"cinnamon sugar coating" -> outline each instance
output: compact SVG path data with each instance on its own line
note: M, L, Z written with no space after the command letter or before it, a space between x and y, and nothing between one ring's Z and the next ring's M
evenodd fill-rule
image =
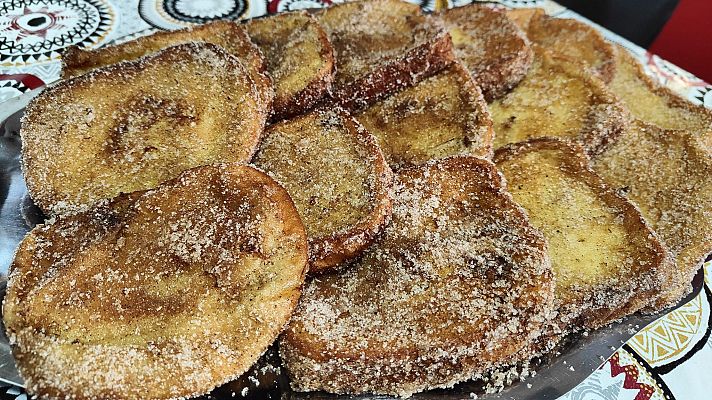
M14 356L29 393L44 399L175 399L197 396L244 373L276 338L288 320L299 297L306 270L307 248L305 231L288 193L264 173L236 163L194 168L152 190L123 195L77 214L61 216L35 228L21 243L11 267L2 313Z
M393 219L380 240L352 267L338 274L324 274L308 283L298 307L280 343L280 349L294 389L300 391L323 390L334 393L372 393L405 396L427 389L452 386L504 363L537 335L544 318L553 305L553 280L544 237L530 226L523 211L504 189L504 181L491 163L472 157L454 157L400 171L394 187Z

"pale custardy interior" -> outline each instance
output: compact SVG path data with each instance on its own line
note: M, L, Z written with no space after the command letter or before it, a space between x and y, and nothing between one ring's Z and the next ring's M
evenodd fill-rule
M549 243L549 251L557 281L557 297L568 291L572 285L594 285L605 280L621 266L626 264L629 256L625 250L627 244L626 233L622 222L610 208L606 206L592 189L582 181L575 179L561 170L557 162L557 154L553 151L542 151L538 153L529 153L515 160L499 164L508 181L508 189L513 194L515 201L526 209L532 224L544 234Z

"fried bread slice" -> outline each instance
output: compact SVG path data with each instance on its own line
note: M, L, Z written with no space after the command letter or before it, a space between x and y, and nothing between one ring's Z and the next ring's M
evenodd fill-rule
M169 31L159 32L117 45L93 50L85 50L75 46L68 49L62 56L62 78L69 78L81 75L98 68L118 63L122 61L134 60L147 55L153 54L165 48L185 43L202 42L212 43L221 47L226 51L239 59L244 64L254 83L258 88L258 94L264 102L265 106L269 107L274 96L271 81L266 74L267 66L261 52L251 41L244 28L237 23L229 21L215 21L206 24L175 31Z
M599 78L606 83L610 83L614 77L616 71L615 52L613 45L606 40L598 30L587 24L574 19L549 17L541 8L511 10L506 13L523 28L530 41L551 51L555 51L585 64Z
M190 168L217 162L248 161L256 148L267 117L267 110L258 99L256 87L240 61L215 45L207 43L194 43L171 47L148 57L104 67L48 88L28 105L23 118L21 130L23 171L31 198L46 212L51 213L87 205L97 200L111 198L121 193L152 188Z
M472 74L480 87L486 100L490 102L501 97L523 79L532 62L533 54L525 33L501 11L482 5L472 4L466 6L453 8L445 11L440 14L451 36L455 53Z
M688 130L699 135L709 136L712 131L712 111L700 105L695 105L679 96L667 88L655 82L644 71L641 64L624 48L619 46L616 50L617 73L614 79L609 85L609 89L619 97L635 118L658 126L664 129Z
M607 185L588 165L588 160L579 146L553 138L540 138L498 149L495 154L495 162L504 175L514 200L526 209L532 225L541 230L549 243L549 252L556 281L556 300L559 311L558 323L569 329L599 327L645 307L669 282L663 271L669 271L672 265L672 258L633 204Z
M326 274L308 283L295 313L280 341L280 351L288 371L293 389L300 391L324 390L335 393L372 393L404 396L431 388L450 387L505 361L536 336L545 314L551 311L553 303L553 278L543 236L529 224L524 212L504 189L504 180L489 161L468 156L455 157L401 170L395 179L393 220L379 241L366 251L354 267L337 274Z
M405 165L415 165L424 163L430 160L460 154L468 154L490 159L492 154L492 143L494 134L491 117L480 91L467 70L458 62L413 86L402 90L356 114L356 118L375 136L390 166L395 169Z
M621 133L628 121L628 115L615 96L610 93L603 82L588 72L579 63L535 45L535 58L527 76L519 85L501 99L490 104L490 111L494 120L495 138L495 148L511 143L521 142L531 138L545 136L560 137L578 141L585 149L588 154L594 154L602 150L609 141L614 139Z
M674 303L690 290L690 283L712 246L712 157L704 140L691 132L666 130L637 120L606 151L593 159L593 167L611 186L619 189L638 206L643 215L676 257L677 267L662 302Z
M77 214L61 216L35 228L20 244L11 267L8 288L3 307L4 322L13 346L14 356L29 393L44 399L172 399L193 397L244 374L275 339L286 324L297 303L306 272L307 248L305 229L287 192L267 175L250 167L233 163L200 167L190 170L152 190L122 195Z
M362 252L383 228L391 211L391 197L389 191L392 185L392 173L373 137L352 117L344 110L337 107L330 109L319 108L308 114L270 126L265 133L253 163L269 173L285 186L295 203L307 230L310 248L310 273L322 272L338 266Z
M272 79L275 90L273 105L273 120L283 119L303 113L312 108L330 89L334 74L335 64L333 50L324 30L314 17L302 11L285 13L251 20L245 26L251 39L261 50L265 58L268 72Z
M338 4L320 11L317 15L333 46L336 60L336 71L333 95L340 104L351 111L365 106L395 90L412 85L449 65L455 59L450 38L441 21L431 16L423 15L418 5L398 0L363 0Z

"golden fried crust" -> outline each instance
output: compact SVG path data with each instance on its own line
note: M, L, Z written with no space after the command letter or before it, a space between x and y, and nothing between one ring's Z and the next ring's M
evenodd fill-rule
M272 343L288 321L300 295L307 263L307 245L304 227L287 192L268 176L250 167L233 163L194 168L153 190L123 195L80 213L60 217L36 228L21 242L12 265L2 313L17 365L30 393L44 399L170 399L197 396L244 373Z
M546 12L541 8L516 8L512 9L507 9L505 12L506 16L520 28L523 32L527 32L532 19L541 15L546 15Z
M46 90L27 107L21 127L23 170L29 192L34 200L44 211L52 213L87 205L97 200L111 198L121 193L151 188L189 168L216 162L245 161L250 159L257 145L266 120L267 110L258 100L257 90L240 61L212 43L196 43L176 46L139 60L121 63L92 71L85 75L62 82Z
M609 141L614 140L622 131L628 123L628 115L615 96L610 93L602 81L586 71L585 67L571 59L548 51L541 47L534 45L535 59L526 78L513 90L504 97L489 106L494 121L495 137L495 149L504 145L542 136L558 137L578 141L584 148L588 154L595 154L603 150Z
M687 130L696 134L709 137L712 132L712 111L701 105L695 105L679 96L667 88L655 82L646 74L641 65L625 48L618 46L616 52L617 73L614 79L609 85L609 89L619 97L634 117L648 123L654 124L664 129Z
M490 115L479 89L468 72L460 63L456 63L446 69L367 108L355 116L376 138L389 164L394 169L407 165L422 164L430 160L454 155L465 154L474 155L485 158L491 158L494 132Z
M307 228L310 246L310 273L317 273L334 268L362 252L383 228L391 212L391 197L389 191L392 184L392 173L373 137L344 110L337 107L330 109L318 109L308 114L273 125L266 131L258 152L253 162L257 166L265 170L282 183L291 195Z
M343 106L352 111L366 106L394 91L414 84L446 67L455 60L450 37L440 20L422 14L419 6L398 0L365 0L343 3L320 11L317 16L328 35L335 52L336 68L333 96Z
M523 210L512 201L499 174L490 162L473 157L458 156L399 171L394 188L393 218L383 235L353 267L338 274L325 274L307 284L297 309L280 342L280 351L290 376L293 389L300 391L323 390L335 393L372 393L405 396L427 389L452 386L505 361L535 337L544 317L553 307L553 280L544 237L530 225Z
M712 158L703 140L691 132L666 130L637 120L607 151L593 158L594 169L612 186L619 189L640 208L641 212L676 257L677 269L671 273L674 279L659 302L664 305L675 303L690 290L690 282L706 256L712 248L712 217L709 212L712 207Z
M440 14L451 36L456 57L461 60L471 73L482 90L485 99L489 102L501 97L523 79L532 62L533 54L525 33L502 12L486 6L473 4L468 6L452 8Z
M334 75L335 65L333 50L324 30L314 17L302 11L298 12L283 13L265 18L251 20L246 26L247 32L254 43L261 49L267 63L267 68L275 87L275 98L273 104L273 120L288 118L305 112L313 107L330 90Z
M261 52L251 41L244 28L237 23L229 21L216 21L206 24L175 31L154 33L122 44L89 51L74 46L68 49L62 56L62 78L70 78L84 74L94 69L118 63L122 61L134 60L147 55L153 54L165 48L185 43L202 42L212 43L219 46L232 55L240 59L253 81L258 87L258 94L262 98L265 107L270 107L274 95L270 78L266 74L267 66Z
M556 277L556 298L559 309L558 321L569 330L580 328L596 328L634 312L649 304L670 282L664 271L669 271L673 259L645 221L636 207L610 187L591 169L581 147L555 138L539 138L496 150L495 162L504 175L515 201L525 208L533 225L544 233L548 241L553 270Z
M558 18L551 17L542 12L535 12L530 13L530 17L525 23L527 28L525 32L531 42L576 60L586 65L599 78L606 83L610 83L614 77L616 70L614 47L602 36L598 30L587 24L574 19Z

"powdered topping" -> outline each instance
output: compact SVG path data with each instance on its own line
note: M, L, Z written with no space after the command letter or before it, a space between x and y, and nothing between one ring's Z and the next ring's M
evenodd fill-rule
M15 260L4 308L4 319L10 336L16 344L18 366L32 394L65 393L92 398L181 397L204 392L245 372L280 332L293 310L303 281L306 259L306 238L298 216L285 191L265 175L249 167L226 165L191 170L154 190L127 195L86 212L60 218L49 225L38 227L22 243Z
M424 16L417 5L395 0L369 0L340 4L323 10L318 17L328 35L333 47L337 64L335 79L336 92L335 96L340 103L350 109L359 108L397 89L411 85L440 70L452 62L454 58L450 40L441 22L430 16Z
M480 92L467 71L459 64L455 64L449 68L411 87L394 94L357 114L356 118L376 137L391 167L395 169L408 164L421 164L433 159L462 154L471 154L489 158L491 156L493 131L491 118Z
M34 200L46 211L58 211L56 205L79 206L127 192L153 187L189 168L221 161L244 161L252 155L266 118L266 108L257 101L257 89L238 60L214 45L201 43L176 46L140 60L117 64L59 84L47 90L30 104L24 116L21 133L23 141L23 166L29 190Z
M497 173L489 163L472 158L456 157L414 169L402 170L394 186L393 219L380 240L351 268L341 274L320 276L308 285L281 346L293 384L300 390L324 389L335 392L370 392L403 395L434 387L446 387L486 370L521 348L542 322L541 313L550 307L552 284L545 242L527 223L523 213L502 190Z
M230 21L215 21L210 23L175 31L154 33L119 45L111 46L89 51L73 47L62 56L63 66L62 70L63 78L74 77L84 74L94 69L111 65L124 61L134 60L152 54L169 47L182 44L203 42L215 44L239 59L244 65L249 76L258 88L258 93L265 107L269 107L273 96L270 79L264 74L266 66L259 49L251 42L244 29L237 23Z
M338 108L333 110L318 109L309 114L274 125L266 132L254 161L255 165L267 171L285 187L291 195L306 226L312 247L310 251L313 260L330 257L332 253L351 253L366 246L383 225L389 212L390 200L388 195L391 179L390 171L372 136L367 132L346 112Z
M532 52L525 34L502 12L486 6L473 4L468 6L449 9L441 14L446 27L451 35L455 53L472 74L480 87L487 101L491 101L502 96L523 79L532 62Z

